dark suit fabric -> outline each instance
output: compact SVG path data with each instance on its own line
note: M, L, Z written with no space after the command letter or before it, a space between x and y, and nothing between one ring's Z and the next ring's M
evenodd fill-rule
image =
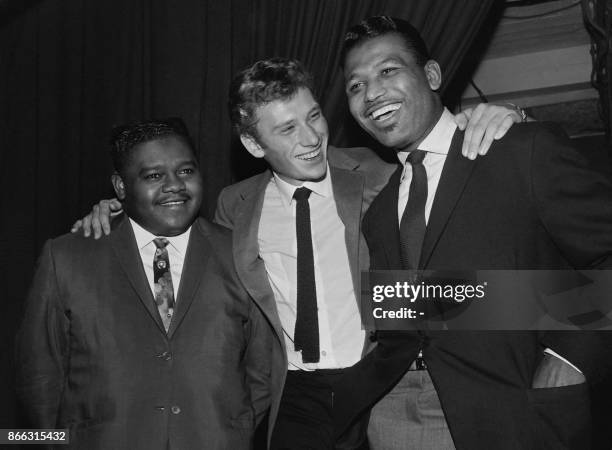
M271 380L272 401L267 434L271 434L277 415L287 370L287 360L281 323L277 312L275 299L267 275L263 260L259 256L258 233L265 191L272 175L271 171L266 171L224 189L219 196L215 217L215 221L233 230L233 248L237 271L241 280L266 317L276 337L272 354ZM361 221L369 205L375 196L386 183L395 167L384 163L370 150L363 148L344 149L328 147L328 158L332 179L333 191L340 217L345 227L345 237L355 292L360 293L360 271L369 267L368 251L361 233Z
M612 186L610 180L586 170L586 161L563 138L538 124L521 124L513 127L503 139L494 143L487 156L471 161L462 157L460 151L463 134L456 131L438 186L427 228L420 264L421 269L475 270L498 269L609 268L612 262ZM369 408L401 378L421 347L457 449L493 449L588 448L588 437L576 430L587 427L589 406L586 385L532 390L531 383L545 347L549 347L579 367L590 383L598 383L610 376L611 350L610 333L572 332L379 332L378 346L367 358L352 368L348 378L352 383L336 394L337 420L345 424L358 412ZM371 269L401 269L397 208L399 177L397 173L373 202L364 219L363 228L370 249Z
M262 416L268 406L267 389L272 335L263 323L263 317L238 280L231 257L231 231L199 218L192 227L178 293L175 315L166 335L149 287L129 220L123 218L110 235L96 240L73 234L50 240L44 247L29 297L25 317L18 338L18 376L19 392L34 428L69 428L71 449L231 449L250 448L257 416Z

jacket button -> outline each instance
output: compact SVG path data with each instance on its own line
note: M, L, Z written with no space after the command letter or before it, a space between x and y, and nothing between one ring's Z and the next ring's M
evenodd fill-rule
M180 414L181 410L179 406L172 406L171 408L171 412L176 415Z
M168 352L166 352L165 356L162 358L166 361L170 361L172 358L172 353Z

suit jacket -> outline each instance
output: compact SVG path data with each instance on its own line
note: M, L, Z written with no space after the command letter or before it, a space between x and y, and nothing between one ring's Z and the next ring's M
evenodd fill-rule
M541 269L610 267L612 263L612 182L588 170L585 159L563 139L538 124L515 125L502 140L494 143L486 157L471 161L460 155L463 133L456 131L437 189L425 236L420 263L421 269ZM546 346L580 367L589 382L598 382L610 374L610 333L564 332L379 332L378 347L349 374L352 384L336 394L337 416L341 428L359 412L371 407L401 378L421 347L457 449L513 449L558 448L588 448L586 441L572 441L589 417L587 385L547 389L531 389L531 382ZM364 219L363 229L370 251L372 269L401 269L397 208L399 181L398 171L374 201Z
M48 241L43 250L28 299L25 317L17 339L18 391L34 428L69 428L71 449L206 449L250 448L257 417L263 415L269 404L267 391L272 337L261 314L238 280L231 257L231 232L199 218L192 227L179 288L174 319L166 334L146 277L129 220L124 216L109 236L95 240L72 234Z
M263 260L259 257L258 232L265 191L272 175L269 170L224 189L219 196L215 221L233 230L234 257L238 274L247 289L266 317L276 337L272 361L271 379L272 403L268 425L268 438L272 431L277 414L287 369L287 359L282 328L273 293L266 272ZM361 220L371 201L386 183L394 167L383 162L369 150L364 148L342 149L329 146L328 154L333 190L339 215L345 227L345 237L352 277L356 296L360 294L360 271L367 269L369 265L368 252L361 234Z

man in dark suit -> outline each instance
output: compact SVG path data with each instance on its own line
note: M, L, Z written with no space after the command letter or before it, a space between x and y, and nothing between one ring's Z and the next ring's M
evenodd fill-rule
M375 16L350 29L346 37L343 61L349 107L355 120L380 143L397 151L402 164L375 200L364 217L363 228L370 251L371 269L543 269L611 267L612 263L612 182L588 170L585 159L571 147L566 139L535 123L517 125L501 140L493 144L487 157L472 161L460 157L461 132L456 129L437 93L442 76L439 64L430 59L425 45L415 28L402 20ZM536 449L589 448L589 406L587 382L595 385L610 374L610 334L578 332L462 332L426 331L380 331L376 349L349 371L336 392L335 412L339 429L372 408L368 433L372 449Z
M269 404L268 384L272 336L259 309L238 280L232 258L230 231L197 217L202 199L202 182L193 147L182 122L169 120L145 122L116 129L111 150L116 171L111 180L127 214L116 220L113 233L97 241L72 234L48 241L43 250L27 302L25 317L17 339L18 391L34 428L69 428L71 448L90 449L250 449L256 423L264 416Z

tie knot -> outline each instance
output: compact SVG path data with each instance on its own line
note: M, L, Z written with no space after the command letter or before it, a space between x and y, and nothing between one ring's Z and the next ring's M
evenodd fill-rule
M169 243L168 239L164 238L157 238L153 240L153 241L157 248L162 249L164 249Z
M305 187L299 187L301 188L297 188L294 192L293 198L297 201L305 200L308 199L312 191L309 189Z
M422 150L414 150L409 153L409 154L407 158L407 162L408 162L413 166L417 165L422 164L423 161L426 154L426 151Z

